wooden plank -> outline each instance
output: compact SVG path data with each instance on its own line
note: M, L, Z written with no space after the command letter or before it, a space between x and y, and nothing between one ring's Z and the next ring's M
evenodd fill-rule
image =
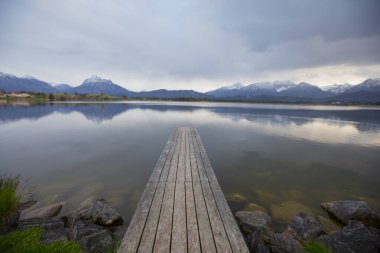
M177 149L178 149L178 145L181 140L180 139L181 134L178 128L176 130L176 135L173 141L173 147L170 151L169 156L170 154L170 159L171 163L166 166L166 163L161 173L159 181L164 182L168 179L169 172L171 169L171 164L173 161L173 160L178 154L176 156Z
M185 187L184 183L185 179L185 164L187 139L186 137L188 128L181 128L181 143L178 161L177 175L176 179L174 201L173 222L172 235L171 252L187 252L186 215L186 204Z
M203 193L205 197L205 201L207 208L212 229L216 247L218 252L232 252L228 237L227 237L225 229L217 206L215 202L213 194L211 190L209 182L205 181L204 181L202 182L201 182Z
M136 252L139 244L141 235L143 231L145 224L149 211L151 202L155 192L156 184L155 182L148 182L148 183L141 197L137 208L128 227L120 247L118 251L119 253L123 253Z
M176 140L178 130L176 129L174 129L171 134L154 168L150 178L149 181L158 181L166 163L169 157L169 164L171 159L169 156L170 151L174 151L174 147L176 143L175 142L175 138Z
M163 200L161 209L161 213L159 219L159 223L157 229L155 243L154 248L154 252L170 252L171 242L172 229L173 211L174 198L175 182L166 182L166 186Z
M195 155L194 147L194 143L192 140L192 136L190 131L189 133L189 148L190 166L191 173L192 175L191 180L194 181L198 181L200 180L199 173L197 165L197 163Z
M138 205L125 234L122 242L118 252L136 252L139 244L141 235L143 231L149 212L151 203L155 193L157 184L156 179L161 175L152 173L151 177L147 184L141 197ZM166 153L169 151L174 149L173 143L177 134L177 129L171 134L157 163L154 170L158 171L162 170L161 166L162 166L166 163L167 157Z
M178 128L178 135L173 156L172 161L170 168L168 172L168 175L166 179L164 178L160 179L160 181L165 181L174 182L176 181L178 164L179 157L182 141L183 134L183 130L182 128Z
M141 239L140 244L138 248L138 252L144 253L147 252L152 252L154 244L157 228L161 210L166 183L164 182L160 182L157 187L151 207L143 233Z
M185 181L191 181L192 179L192 173L190 163L190 128L186 128L186 138L185 155Z
M200 242L196 211L194 197L192 182L185 182L186 200L186 210L187 232L188 252L191 253L196 253L201 252Z
M200 181L193 181L194 198L195 198L196 211L198 222L199 232L202 252L217 252L215 246L215 244L209 219L207 209L205 202L201 185Z
M194 130L193 133L191 137L191 141L193 144L193 150L197 164L198 164L198 170L200 181L208 181L209 179L205 170L204 166L201 166L203 163L199 147L198 146L197 140L195 135L194 134Z
M196 130L197 129L192 129L193 135L196 137L199 149L202 157L202 161L204 162L205 169L211 179L210 182L210 186L219 211L231 245L233 252L241 252L248 253L249 251L246 245L239 228L233 215L224 196L222 191L218 183L215 175L212 169L202 142L199 135Z
M181 143L178 158L178 165L177 169L176 182L184 182L185 180L185 167L186 149L186 142L187 128L181 128L180 133L181 131Z
M186 253L187 251L187 235L186 212L186 205L185 186L184 181L177 181L175 187L174 209L173 218L172 242L171 245L171 252Z

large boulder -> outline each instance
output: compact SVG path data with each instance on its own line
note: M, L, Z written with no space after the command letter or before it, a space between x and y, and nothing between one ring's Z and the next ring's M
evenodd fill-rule
M296 240L292 237L283 232L283 234L273 233L270 239L271 251L273 253L303 253L304 251L302 245Z
M323 234L319 239L325 243L328 247L332 249L334 253L376 253L380 252L380 230L372 227L366 227L362 222L358 221L349 221L347 226L345 226L342 230L338 231L329 236Z
M68 240L68 229L63 227L65 226L64 225L63 221L57 218L47 218L43 219L36 219L20 220L17 228L22 229L34 227L38 227L42 229L43 229L43 231L41 237L41 242L46 243L51 243L51 242L59 240L60 241L64 241Z
M123 224L123 220L116 210L112 208L106 200L100 199L91 205L83 207L70 213L62 218L65 222L66 225L70 227L77 220L91 220L97 224L103 226L115 226Z
M69 229L65 228L61 228L63 229L45 230L44 230L41 236L41 242L44 243L48 244L57 241L67 241L69 236Z
M22 219L42 219L54 217L58 215L62 209L64 202L61 202L53 204L37 209L33 210L28 212L22 213Z
M267 231L271 228L272 224L271 221L271 217L267 214L261 211L240 211L236 213L237 220L238 219L242 229L244 231L247 233L253 233L257 231L263 232Z
M263 241L263 236L261 232L257 230L257 231L254 232L247 235L248 245L250 249L251 252L260 253L270 253L270 246L264 239Z
M90 221L76 221L73 225L70 231L70 239L75 241L79 244L83 251L90 253L97 253L110 252L113 246L113 242L111 236L108 231L104 228L95 224Z
M293 219L291 223L288 227L288 232L292 234L297 240L302 241L313 239L318 237L321 233L321 224L313 217L301 212L296 215Z
M343 200L337 200L339 201L328 202L322 203L321 206L327 213L335 218L339 221L346 225L351 220L355 220L362 221L365 225L380 228L380 215L373 210L367 203L363 201Z

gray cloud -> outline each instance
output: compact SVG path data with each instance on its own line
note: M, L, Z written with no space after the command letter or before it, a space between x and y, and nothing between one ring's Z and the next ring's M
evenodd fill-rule
M79 1L5 0L0 2L0 71L16 74L30 74L46 80L78 84L89 75L96 73L112 79L128 88L136 90L162 88L189 88L204 90L231 82L251 82L284 77L294 80L300 79L300 70L312 73L307 81L330 82L320 76L315 76L316 69L340 66L342 74L355 67L355 75L343 75L334 81L343 82L360 80L371 69L371 73L380 76L380 71L373 71L380 62L380 0L325 0L241 1L214 0L204 1L127 1L83 0Z

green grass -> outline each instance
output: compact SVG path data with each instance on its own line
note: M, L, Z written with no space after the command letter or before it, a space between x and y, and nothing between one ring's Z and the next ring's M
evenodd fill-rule
M20 205L20 201L22 197L21 194L17 193L17 190L19 186L19 177L13 177L5 175L1 175L0 178L0 224L1 228L7 221L7 220L12 213L18 210Z
M332 250L331 250L325 246L322 242L316 241L311 241L305 245L305 248L306 252L311 253L333 253Z
M74 242L70 241L56 241L52 243L48 244L44 244L40 242L41 234L43 229L37 228L27 228L27 229L15 231L2 236L0 236L0 252L7 253L64 253L80 253L81 251L79 245Z

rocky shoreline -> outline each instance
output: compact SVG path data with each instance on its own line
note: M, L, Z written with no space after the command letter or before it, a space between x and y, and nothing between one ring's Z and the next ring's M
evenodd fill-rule
M307 246L311 243L316 243L322 245L327 251L322 252L346 253L376 253L380 252L380 215L376 212L364 201L344 200L321 203L321 208L326 211L331 219L340 223L343 227L331 232L324 229L320 221L312 215L301 212L297 213L293 218L291 222L283 232L279 233L273 231L272 219L258 204L255 211L238 211L235 215L251 252L258 253L292 253L315 252L320 252L322 251L310 251Z
M63 216L58 217L62 209L64 202L57 203L37 209L29 211L27 210L15 213L7 226L7 232L28 228L35 227L43 229L41 240L42 243L50 243L56 241L66 241L71 240L77 242L84 252L94 253L113 252L117 249L126 229L123 223L123 219L119 213L104 199L100 199L95 201L86 201L82 203L78 209L74 210ZM33 205L35 202L29 204L29 206Z
M326 230L326 221L322 222L321 217L315 217L311 214L300 210L282 232L273 230L272 218L263 207L252 203L245 210L239 211L235 214L238 223L251 252L258 253L296 253L319 252L348 253L380 253L380 215L376 212L364 201L344 200L321 203L321 208L326 211L332 221L342 224ZM14 214L6 227L7 232L34 227L43 229L41 243L50 243L56 241L75 241L83 251L91 253L116 252L126 230L123 219L119 213L103 199L85 201L76 209L62 216L58 217L65 202L56 203L34 210L26 210ZM323 246L327 251L310 251L307 246L312 242L316 242ZM35 201L25 204L25 208L28 208L36 203Z

